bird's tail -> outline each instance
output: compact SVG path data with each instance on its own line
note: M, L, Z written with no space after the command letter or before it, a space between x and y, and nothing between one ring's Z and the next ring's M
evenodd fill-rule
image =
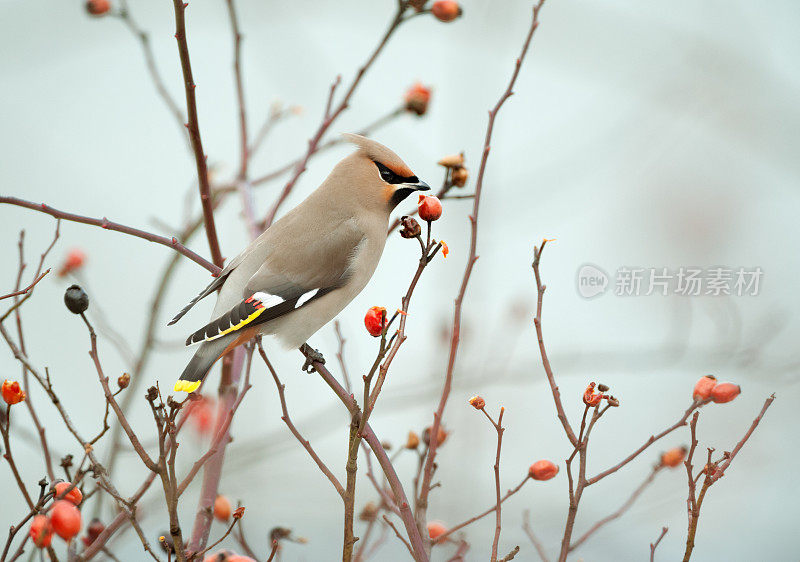
M231 342L232 337L223 337L210 341L206 341L201 344L176 383L174 387L175 391L193 392L198 388L215 362L225 353L226 349Z

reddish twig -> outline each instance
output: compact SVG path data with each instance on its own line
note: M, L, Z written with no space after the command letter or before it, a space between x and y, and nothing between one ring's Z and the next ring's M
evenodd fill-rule
M175 38L177 42L183 76L188 118L187 128L194 154L197 171L199 191L206 232L213 263L219 267L223 266L223 260L220 249L215 223L210 192L210 187L206 156L204 152L199 127L195 90L196 86L193 78L186 34L185 11L188 5L181 0L173 0L176 27Z
M278 392L282 410L281 420L285 423L291 432L304 448L334 487L341 498L343 498L345 494L344 488L336 477L318 455L311 445L309 441L305 439L293 423L290 417L285 397L285 385L281 383L275 370L267 356L260 341L256 343L260 356L268 368L276 385Z
M542 544L534 533L529 520L530 510L525 510L523 514L523 530L535 548L542 562L550 562Z
M0 296L0 300L1 300L22 295L27 295L39 281L41 281L52 269L48 269L37 276L27 287L2 296Z
M216 276L222 269L219 267L182 245L175 237L169 238L111 221L104 217L100 219L84 216L59 210L43 203L39 204L14 197L0 196L0 204L7 204L19 206L44 213L59 219L91 225L133 236L171 248L203 267Z
M226 2L234 43L234 61L233 65L234 71L236 89L240 135L240 163L238 175L240 180L246 180L249 156L246 111L241 64L241 46L242 36L240 32L234 0L226 0Z
M459 348L462 304L477 256L477 229L483 183L487 162L489 156L495 120L500 109L511 95L534 33L538 25L538 14L545 0L540 0L533 8L532 20L519 56L516 61L512 75L506 89L490 112L485 136L483 152L475 186L475 195L472 212L469 218L471 227L470 242L470 250L458 294L455 301L450 350L444 385L431 429L431 435L437 436L451 389L456 358ZM425 527L425 519L438 445L437 439L432 438L424 469L422 483L417 500L415 518L421 534ZM430 541L426 540L426 546L430 548Z
M490 562L496 562L500 535L502 527L501 524L501 506L503 499L501 495L499 467L500 467L500 460L503 432L502 421L504 413L504 409L502 406L496 423L484 408L486 407L481 407L480 409L491 423L497 432L497 443L495 463L493 467L495 480L496 503L495 504L496 522L491 554Z
M384 514L382 517L383 519L389 526L394 532L397 538L401 540L406 547L413 558L415 558L414 553L411 546L408 542L400 533L392 521Z
M668 527L663 527L661 532L659 536L655 542L650 544L650 562L654 562L655 551L659 544L666 534L668 530Z

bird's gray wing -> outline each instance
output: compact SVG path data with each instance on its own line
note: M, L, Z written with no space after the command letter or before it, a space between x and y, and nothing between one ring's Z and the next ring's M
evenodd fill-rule
M342 286L347 281L352 260L365 235L348 221L335 228L323 240L317 239L313 245L284 240L279 251L270 252L264 263L249 280L243 290L243 300L227 312L189 336L185 345L213 340L239 330L272 320L295 310Z

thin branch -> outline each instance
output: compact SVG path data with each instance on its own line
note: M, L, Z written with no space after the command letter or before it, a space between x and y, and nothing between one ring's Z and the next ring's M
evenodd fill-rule
M495 120L499 111L505 102L511 95L534 33L538 25L538 14L545 0L540 0L534 7L530 26L519 56L516 61L512 75L506 89L490 112L485 136L483 152L475 186L475 195L472 212L469 218L471 228L469 253L458 295L455 300L450 349L444 385L431 429L431 435L436 436L438 434L452 385L456 359L459 347L462 305L474 265L477 259L477 249L478 221L483 184L491 143ZM424 529L429 495L438 445L438 439L433 438L431 442L425 465L421 487L417 500L415 517L418 529ZM430 546L430 541L426 540L426 545Z
M237 99L240 134L240 164L238 176L241 180L246 179L249 159L249 155L247 125L246 110L241 65L241 46L242 36L239 27L237 15L234 0L226 0L231 28L234 44L234 64L233 62Z
M415 558L414 553L411 546L408 542L400 533L392 521L384 514L382 516L383 519L389 526L394 532L397 538L401 540L406 547L413 558Z
M529 510L525 510L523 514L523 531L524 531L535 548L542 562L550 562L542 544L534 533L529 520L530 513Z
M659 536L655 542L650 544L650 562L654 562L655 551L659 544L666 534L668 530L668 527L663 527L661 532Z
M43 203L39 204L14 197L0 196L0 204L8 204L22 207L47 214L55 218L95 226L129 235L162 245L173 249L216 275L221 271L220 267L213 264L201 256L182 245L175 237L169 238L111 221L104 217L100 219L84 216L59 210Z
M206 232L213 263L219 267L223 266L223 260L220 249L214 218L206 156L204 152L199 127L195 90L196 86L193 78L186 34L185 11L188 5L181 0L173 0L176 27L175 38L177 42L183 77L188 117L187 127L195 157L198 179L198 185Z
M22 295L27 295L39 281L40 281L52 270L48 268L47 270L40 274L24 289L17 290L11 293L1 296L0 295L0 300L1 300Z

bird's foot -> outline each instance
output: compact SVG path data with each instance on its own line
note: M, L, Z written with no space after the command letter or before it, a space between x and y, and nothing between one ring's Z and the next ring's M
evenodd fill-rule
M304 344L300 347L300 351L307 357L302 367L302 371L310 373L315 372L314 364L315 362L325 365L325 359L321 352L312 348L308 344Z

